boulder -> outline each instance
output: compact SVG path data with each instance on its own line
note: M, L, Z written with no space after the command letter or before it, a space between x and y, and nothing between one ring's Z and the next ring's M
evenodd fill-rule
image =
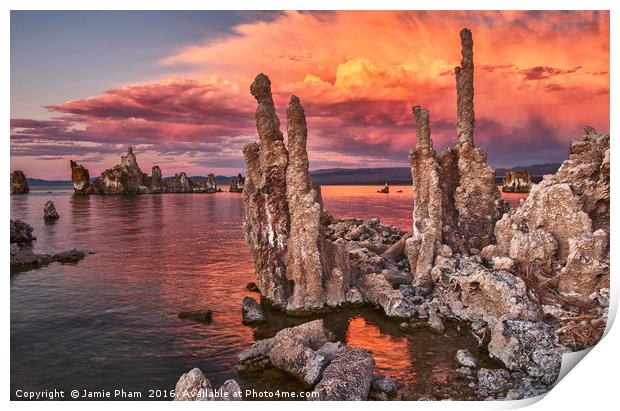
M25 194L29 193L29 186L25 175L21 170L17 170L11 173L10 181L11 189L11 194Z
M17 219L10 219L10 243L28 243L37 238L32 235L33 229L29 224L21 220Z
M507 370L503 369L492 369L482 368L477 372L478 385L479 389L485 390L489 393L498 393L504 391L508 388L508 384L510 379L510 374Z
M241 400L241 389L235 380L228 380L218 389L214 389L209 381L199 368L194 368L188 372L183 374L178 381L175 387L175 401L232 401Z
M311 400L334 401L354 401L367 400L369 395L375 364L374 360L370 352L366 350L346 347L341 347L337 352L334 358L325 369L322 378L313 391L317 395L309 397Z
M554 384L560 372L562 350L556 344L552 328L545 323L516 319L510 316L503 316L492 329L491 340L488 346L489 354L493 357L501 360L508 369L523 371L532 377L539 378L546 384Z
M259 303L251 297L244 297L242 303L242 310L243 324L247 325L260 323L265 321L263 311Z
M59 217L59 215L52 200L50 200L45 203L43 210L44 212L44 219L48 219L52 220L60 218Z

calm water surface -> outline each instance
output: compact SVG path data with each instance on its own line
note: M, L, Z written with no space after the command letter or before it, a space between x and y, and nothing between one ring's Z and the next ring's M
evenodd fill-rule
M125 196L74 196L72 191L36 189L28 195L11 196L11 218L22 219L32 225L37 239L33 244L34 252L49 253L75 248L95 251L77 264L54 264L36 270L14 273L10 276L11 334L11 396L18 389L125 389L146 392L150 389L172 389L181 374L199 366L215 386L230 378L236 378L244 388L267 389L277 387L298 391L302 388L276 370L239 376L234 368L238 353L256 340L274 335L278 330L307 320L286 317L277 312L268 312L268 322L256 328L241 325L241 300L245 295L258 296L245 290L246 283L254 280L253 264L242 236L241 225L243 210L242 195L234 193ZM427 394L455 368L452 356L459 347L476 351L474 340L451 326L445 336L421 331L408 336L374 310L365 309L331 314L325 317L328 326L344 341L353 346L368 348L373 352L379 372L393 376L406 385L412 399ZM378 218L403 229L411 229L412 187L392 187L389 195L375 193L378 187L325 186L322 190L325 206L337 217ZM178 319L177 314L181 309L212 309L214 321L209 325ZM42 219L43 203L53 199L61 218L49 224Z

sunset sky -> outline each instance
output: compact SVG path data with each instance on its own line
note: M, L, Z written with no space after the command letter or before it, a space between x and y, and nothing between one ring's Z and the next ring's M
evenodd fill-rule
M490 164L500 167L563 161L570 140L579 137L583 126L589 124L601 131L609 131L609 12L595 12L243 12L11 12L11 18L11 169L21 169L31 178L70 179L69 158L85 164L92 177L117 163L128 145L133 146L142 170L148 172L156 163L167 176L184 170L189 175L223 174L230 175L245 171L241 147L257 139L254 121L255 102L248 90L254 76L262 71L270 77L283 132L286 128L285 111L290 94L299 96L306 112L309 130L310 168L406 166L408 150L415 145L415 126L411 112L413 104L429 107L433 141L438 152L455 139L456 103L454 68L460 61L459 30L468 26L474 36L476 143L487 150Z

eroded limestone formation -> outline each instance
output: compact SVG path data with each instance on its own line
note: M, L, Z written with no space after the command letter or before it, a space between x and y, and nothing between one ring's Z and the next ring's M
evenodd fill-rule
M89 171L82 165L76 164L78 163L70 159L71 174L73 187L76 194L90 194L94 193L94 186L91 184L90 179Z
M304 111L297 96L292 96L287 111L287 128L288 150L285 144L271 94L271 84L267 76L259 73L249 89L257 101L256 122L261 144L252 143L243 149L248 169L244 190L245 207L244 222L244 234L255 261L258 287L263 295L275 305L290 311L303 311L320 309L326 305L335 306L344 302L348 284L348 264L343 248L326 239L320 222L324 213L319 190L310 181L306 148L307 129Z
M29 191L29 186L27 182L27 178L23 172L19 170L17 170L11 173L11 194L27 194Z
M173 193L189 193L193 192L193 183L184 171L180 173L176 174L170 179L166 183L166 192Z
M503 179L502 191L510 193L527 193L530 191L532 184L532 179L530 173L526 170L510 170L506 172L506 175Z
M53 202L54 201L48 200L44 205L43 213L44 219L49 220L59 219L59 215L57 211Z
M214 174L210 173L212 174L208 174L207 179L204 184L204 191L207 193L214 193L218 192L218 190Z
M442 196L439 172L439 166L436 159L436 153L432 145L428 110L417 106L413 110L416 121L417 139L416 149L410 151L409 158L414 186L415 198L413 217L413 233L410 239L406 240L406 252L410 265L414 285L423 289L428 289L432 287L432 280L430 276L430 272L433 266L435 255L435 250L442 244Z
M473 101L474 92L473 75L474 71L473 58L473 41L471 31L465 28L460 32L462 51L461 66L455 69L457 92L457 143L446 149L439 158L444 228L443 240L454 250L467 255L472 249L480 250L493 242L493 233L495 222L495 211L499 204L500 194L494 182L495 170L486 164L486 153L474 145L474 125L475 121Z

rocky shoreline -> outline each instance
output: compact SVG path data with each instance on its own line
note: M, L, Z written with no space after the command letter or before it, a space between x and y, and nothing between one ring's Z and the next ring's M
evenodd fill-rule
M415 195L412 234L406 233L375 220L335 219L323 207L320 188L310 182L306 144L308 135L305 114L299 98L292 96L287 110L287 141L285 145L267 76L259 73L249 89L257 101L256 122L260 142L243 148L248 170L244 193L244 236L253 257L261 303L292 315L309 315L353 305L370 305L382 310L388 320L398 321L402 330L414 332L421 326L442 334L448 320L468 328L486 356L502 365L497 369L483 368L469 352L455 351L455 359L461 366L448 384L429 399L521 399L546 393L558 378L562 353L587 348L600 340L606 320L609 290L609 136L586 126L584 136L571 144L569 156L555 175L546 176L539 184L533 185L527 199L515 210L502 200L495 184L495 170L486 164L486 153L474 144L474 89L473 38L468 28L460 32L462 61L455 71L457 95L457 141L438 156L432 145L429 110L417 106L412 109L416 121L417 145L409 154ZM370 396L375 361L367 350L348 348L332 338L320 319L278 332L275 337L258 341L240 354L238 370L275 367L298 379L323 400L389 399L387 391Z

